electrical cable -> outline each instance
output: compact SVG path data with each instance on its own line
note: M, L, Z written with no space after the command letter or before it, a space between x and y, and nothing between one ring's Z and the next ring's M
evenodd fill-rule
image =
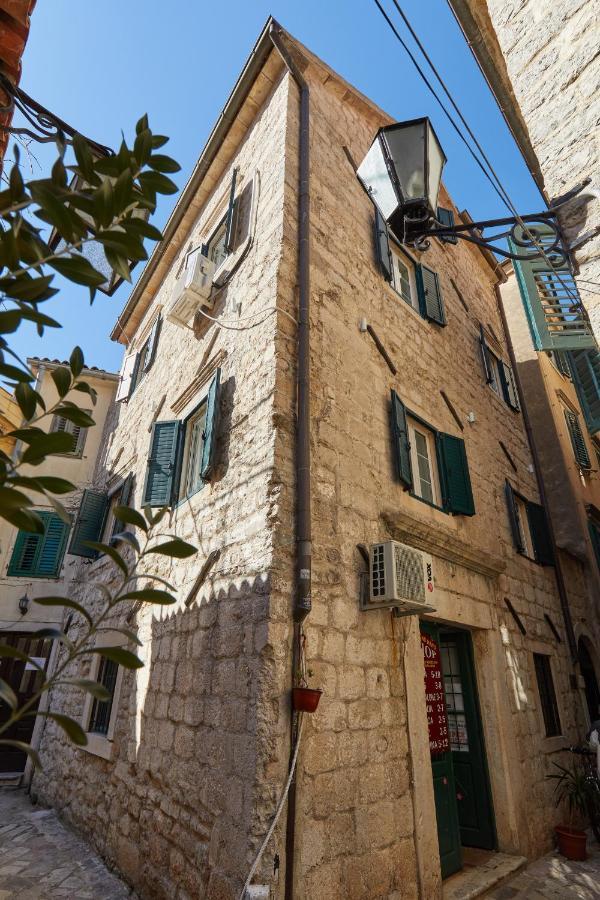
M252 865L240 894L238 900L244 900L248 888L264 852L272 835L284 805L292 781L296 766L302 730L303 722L302 714L300 714L300 722L293 755L286 783L275 812L273 820L261 845Z
M297 321L290 313L276 306L270 308L264 309L252 315L237 321L247 321L261 314L265 314L261 320L248 325L236 325L230 321L226 322L222 322L217 318L210 315L201 308L197 310L199 314L213 322L223 329L235 331L245 331L261 325L266 321L269 316L277 312L286 316L297 325Z

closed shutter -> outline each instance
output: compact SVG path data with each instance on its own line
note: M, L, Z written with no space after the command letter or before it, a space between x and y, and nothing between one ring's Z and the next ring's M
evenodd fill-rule
M87 489L83 493L80 506L75 523L69 549L69 554L87 558L96 558L98 551L87 546L85 542L90 541L99 541L101 537L106 515L108 503L108 496L104 493Z
M570 410L565 410L564 413L576 461L579 466L584 469L591 468L590 458L583 434L580 425L578 416Z
M441 226L450 228L454 227L455 222L454 211L441 207L437 207L437 219ZM455 235L447 235L445 236L439 236L441 241L457 245L458 239Z
M131 353L125 356L121 373L120 380L115 399L118 402L128 399L130 395L133 376L136 368L137 353Z
M409 436L406 418L406 411L404 405L394 390L391 390L391 399L392 432L394 452L399 480L409 489L413 486Z
M544 507L538 504L528 501L527 504L527 514L530 534L533 546L535 560L540 564L545 566L554 564L554 557L553 548Z
M236 200L235 193L237 174L237 168L234 168L231 184L228 208L226 220L225 243L225 249L228 254L233 250L233 242L235 231L236 207Z
M44 523L44 534L35 534L19 530L9 565L7 574L15 576L46 577L55 577L59 574L64 553L64 549L69 527L54 513L42 511L36 511Z
M150 333L148 344L148 349L145 360L143 370L145 373L149 370L153 363L156 355L160 333L162 325L162 318L159 314Z
M179 432L181 423L177 420L155 422L153 426L143 497L143 505L156 506L161 507L170 505L173 499L175 471L177 460Z
M443 504L446 511L463 515L474 515L475 511L465 445L463 440L452 435L438 432L437 439L437 447L443 498Z
M514 545L517 552L522 554L526 551L522 533L519 522L519 516L517 508L516 501L513 489L510 483L506 480L505 485L505 495L510 526Z
M561 374L569 378L571 377L571 372L569 367L567 351L554 351L553 353L555 365ZM584 353L587 351L578 351Z
M130 473L126 478L123 484L119 500L119 505L126 506L130 506L130 499L132 498L133 490L133 475Z
M388 282L392 282L393 276L392 260L389 242L389 235L387 223L376 206L374 223L375 235L375 244L377 259L383 275Z
M588 528L596 562L599 570L600 568L600 527L591 520L588 520Z
M487 384L493 383L494 379L492 366L493 364L491 355L487 343L483 326L480 323L480 336L479 340L485 378Z
M517 389L513 371L511 367L503 361L499 361L499 368L503 395L506 402L514 411L519 411L520 407Z
M416 279L419 298L420 310L423 317L440 325L446 325L445 311L441 291L439 280L437 273L425 266L419 264L416 267Z
M600 352L595 349L592 350L573 350L567 355L573 379L587 426L591 434L600 431Z
M203 481L208 481L213 473L217 442L219 417L220 371L218 367L209 389L206 404L206 415L203 438L203 445L200 475Z

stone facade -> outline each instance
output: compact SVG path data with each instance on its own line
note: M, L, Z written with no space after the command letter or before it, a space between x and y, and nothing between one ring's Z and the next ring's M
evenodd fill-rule
M470 632L499 849L534 856L550 847L553 803L546 776L555 750L579 736L585 723L580 692L574 689L554 571L514 552L504 498L506 476L531 502L539 499L523 419L485 384L479 352L480 322L495 336L499 355L509 358L494 289L499 275L477 248L434 243L422 261L437 271L446 305L446 328L424 320L383 278L373 252L373 206L359 184L349 158L360 161L387 116L287 35L286 41L310 86L311 158L311 424L313 535L313 610L304 627L311 680L325 690L317 713L304 719L297 774L295 898L439 898L441 882L418 619L395 619L389 610L359 611L358 585L363 563L355 545L393 538L433 554L437 611L425 617ZM136 506L141 504L152 421L175 418L201 399L217 365L223 382L215 468L209 485L171 511L170 530L200 546L200 561L165 563L160 572L177 586L178 603L163 614L142 610L135 619L147 667L122 679L111 746L103 756L67 745L49 724L42 749L45 769L35 777L34 789L86 834L144 897L234 899L238 894L270 821L287 775L290 749L291 614L294 591L294 465L298 194L298 89L272 51L209 170L210 191L202 186L119 328L134 350L143 343L160 308L166 313L185 251L205 240L225 210L232 170L238 168L237 192L258 169L261 184L254 241L220 295L207 321L192 334L165 319L154 365L126 404L117 404L106 431L106 454L96 478L100 488L133 471ZM403 491L394 474L389 403L391 387L426 422L465 441L477 514L453 517ZM531 652L550 655L562 726L561 737L545 738ZM254 879L274 898L284 896L286 845L282 818ZM193 606L183 602L205 557L216 548L222 552ZM358 328L364 317L380 337L399 371L393 376L369 335ZM81 717L81 696L58 694L55 704ZM89 568L90 579L110 581L111 565L101 558ZM518 628L505 600L516 610L526 634ZM93 592L85 587L79 598L93 604ZM544 616L548 616L563 639L558 643Z

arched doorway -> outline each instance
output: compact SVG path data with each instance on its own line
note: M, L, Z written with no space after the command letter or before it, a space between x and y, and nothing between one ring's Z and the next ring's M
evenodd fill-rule
M584 637L580 637L578 643L578 658L585 686L585 692L590 721L592 722L600 718L600 690L595 669L590 652L588 648L588 640Z

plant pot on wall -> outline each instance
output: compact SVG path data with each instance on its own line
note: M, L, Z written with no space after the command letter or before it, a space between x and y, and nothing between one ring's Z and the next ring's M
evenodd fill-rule
M312 712L316 711L321 695L324 692L320 689L314 689L306 687L295 687L292 689L293 707L295 711L304 712Z
M565 826L556 826L555 831L558 842L558 851L569 860L580 861L587 859L586 846L587 836L585 832L580 830Z

